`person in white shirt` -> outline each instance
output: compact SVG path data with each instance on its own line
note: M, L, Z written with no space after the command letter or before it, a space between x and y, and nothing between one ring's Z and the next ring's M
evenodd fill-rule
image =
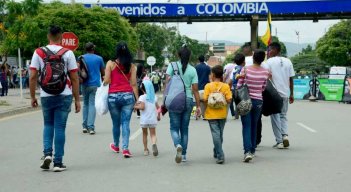
M287 118L288 104L292 104L294 102L293 83L293 78L295 74L292 62L288 58L280 57L281 45L275 42L270 44L269 48L270 50L269 54L270 58L266 61L266 66L271 72L272 76L272 80L277 90L284 100L282 109L281 113L271 115L272 128L277 142L273 147L281 149L289 147L288 132L288 122Z
M77 114L80 110L79 86L78 69L75 57L72 51L66 49L61 46L62 38L62 32L60 27L56 26L51 26L49 30L48 37L50 43L45 47L38 48L34 53L32 58L30 67L31 71L30 80L30 87L31 103L32 107L37 107L38 103L35 94L38 77L38 71L41 71L41 76L44 78L40 78L41 86L40 96L43 113L44 124L43 137L43 151L44 155L42 159L43 161L40 167L44 170L50 170L50 164L53 160L54 164L53 171L58 172L64 171L66 168L62 161L64 154L65 136L65 132L68 116L71 110L72 98L72 93L75 101L75 111ZM64 78L60 79L60 86L58 86L53 87L53 82L56 82L54 69L58 69L59 66L64 72ZM59 58L61 59L56 59L56 63L50 61L49 57L52 58ZM53 88L57 87L61 88L58 90ZM54 154L54 160L51 159ZM46 64L43 60L47 60ZM61 74L59 78L63 77ZM57 62L59 60L62 62Z

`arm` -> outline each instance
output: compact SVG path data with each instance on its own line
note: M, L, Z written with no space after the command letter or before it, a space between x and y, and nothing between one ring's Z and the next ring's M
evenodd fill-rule
M192 84L192 89L195 99L196 103L196 107L199 108L200 108L200 97L198 89L198 84L196 83L197 84Z
M226 101L228 104L232 102L232 93L229 85L228 87L225 87L224 91L225 90L224 94L226 99Z
M112 61L108 61L106 65L105 71L104 84L105 85L107 85L111 83L111 73L112 63L113 65Z
M290 104L294 103L294 82L293 77L290 77L289 82L290 80L290 95L289 102Z
M100 71L102 81L103 81L105 74L105 67L102 59L101 57Z
M145 109L145 103L141 101L139 101L135 104L134 109L143 110Z
M32 107L38 107L38 103L35 95L36 88L38 76L38 71L36 69L32 69L32 71L30 75L29 81L30 93L31 99L31 103Z
M72 90L75 101L75 107L76 113L80 112L81 107L80 105L79 88L79 83L78 72L75 70L69 72L69 76L72 84Z
M132 86L133 90L136 100L138 100L139 96L138 88L137 84L136 71L137 73L136 67L132 64L131 72L131 76L130 85Z

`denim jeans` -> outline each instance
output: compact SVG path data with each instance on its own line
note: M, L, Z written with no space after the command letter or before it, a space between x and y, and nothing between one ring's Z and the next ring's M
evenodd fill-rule
M216 120L208 120L213 140L214 148L214 153L216 153L218 159L224 159L224 153L222 148L223 138L223 134L224 128L226 121L226 119L220 119Z
M247 115L241 116L242 126L243 143L244 149L244 153L251 152L251 153L255 153L256 144L257 132L257 124L261 113L263 101L262 100L252 99L252 108L250 112Z
M97 89L97 87L93 86L82 86L83 99L84 103L83 108L83 125L82 123L83 128L91 130L94 130L95 128L95 124L94 126L96 116L95 101L95 97Z
M281 138L285 135L288 135L288 124L287 115L289 100L289 98L283 98L283 106L281 112L282 113L271 115L271 121L274 134L276 138L276 142L278 143L282 143L283 142L283 138Z
M120 130L122 127L122 148L123 150L127 150L129 145L130 127L130 122L133 109L135 102L134 95L133 93L125 92L120 92L122 93L117 93L109 94L108 101L108 105L113 125L113 127L112 131L113 135L114 143L116 147L119 146L120 134L121 130Z
M55 152L54 155L54 164L61 164L64 154L65 136L65 132L68 115L71 110L72 99L72 95L67 96L59 95L58 96L42 97L41 98L42 109L44 121L43 140L44 150L43 152L45 156L52 156L53 150L53 141L54 143Z
M191 98L187 98L186 102L186 106L184 112L181 113L169 112L170 122L170 130L172 139L175 147L178 145L181 145L183 149L182 154L182 155L186 155L188 142L188 134L190 119L191 114L193 107L193 99Z

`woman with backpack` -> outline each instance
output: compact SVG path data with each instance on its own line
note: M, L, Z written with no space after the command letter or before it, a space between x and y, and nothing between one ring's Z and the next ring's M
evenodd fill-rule
M188 141L188 130L190 121L190 117L193 107L193 95L195 96L196 102L197 111L197 115L201 114L200 103L200 99L198 89L198 78L196 70L193 66L189 65L190 55L191 57L191 51L184 44L181 49L177 52L180 59L180 61L174 63L170 63L168 66L166 74L167 74L167 84L172 84L172 79L179 75L183 81L176 83L180 84L179 89L185 90L185 97L183 105L181 103L177 103L176 106L169 105L168 110L169 110L170 124L170 129L171 135L174 145L176 149L176 155L175 159L176 163L186 162L186 158ZM180 107L184 110L178 111L171 108L179 108ZM172 91L174 92L178 91L173 89ZM166 99L166 107L167 105L167 97Z
M122 42L117 45L115 56L113 59L108 62L105 70L105 74L104 85L109 84L108 106L113 124L113 128L112 130L114 142L110 144L110 149L114 152L119 153L120 151L119 143L120 139L120 130L122 127L122 153L125 158L133 157L129 150L130 122L135 102L135 99L138 100L138 91L136 74L137 70L135 66L132 63L132 56L130 52L126 43Z
M241 116L242 126L243 141L244 149L244 157L243 161L247 163L252 160L255 155L256 142L257 132L257 123L261 114L262 107L263 101L262 93L265 89L269 75L269 71L261 66L261 64L265 58L265 52L261 50L255 50L253 57L254 64L248 67L244 67L241 71L239 76L239 80L237 86L239 88L245 84L247 85L250 98L252 103L252 107L248 114Z

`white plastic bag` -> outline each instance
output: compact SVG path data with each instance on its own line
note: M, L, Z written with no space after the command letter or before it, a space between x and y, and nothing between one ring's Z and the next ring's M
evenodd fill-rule
M95 99L95 103L96 113L99 115L103 115L107 113L108 111L108 93L109 87L108 85L104 86L103 84L97 89Z

